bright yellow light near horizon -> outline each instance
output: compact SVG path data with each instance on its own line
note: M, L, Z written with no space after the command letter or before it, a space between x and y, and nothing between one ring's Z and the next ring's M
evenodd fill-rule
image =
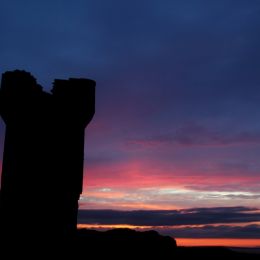
M202 228L206 226L219 227L217 226L236 227L244 227L248 225L259 225L260 227L260 222L248 222L246 223L223 223L209 224L205 224L189 225L191 224L185 225L179 225L163 226L165 225L157 226L145 226L126 224L78 224L77 226L78 228L97 229L107 229L126 228L133 229L146 230L150 229L157 230L158 232L169 229L173 229L194 228Z
M138 229L148 229L155 228L152 226L139 226L123 224L104 225L102 224L78 224L77 226L78 228L95 229L112 229L121 228Z

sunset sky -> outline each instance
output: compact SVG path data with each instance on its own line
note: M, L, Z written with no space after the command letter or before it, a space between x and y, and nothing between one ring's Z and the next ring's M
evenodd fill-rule
M50 91L54 78L84 77L93 79L97 82L96 93L96 115L86 130L84 191L80 203L79 223L87 225L127 225L148 228L155 227L166 234L172 234L181 237L218 237L260 238L260 33L260 0L175 0L47 0L43 1L23 0L1 0L0 31L0 73L10 70L23 69L31 72L46 91ZM2 154L4 135L4 125L1 120L0 131L0 149Z

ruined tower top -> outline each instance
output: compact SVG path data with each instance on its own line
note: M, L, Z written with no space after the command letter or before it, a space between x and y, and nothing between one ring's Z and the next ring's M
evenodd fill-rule
M27 94L32 92L33 91L42 91L42 86L38 85L36 80L30 73L23 70L15 70L13 71L8 71L2 74L1 91L3 92L7 92L11 94L27 95Z

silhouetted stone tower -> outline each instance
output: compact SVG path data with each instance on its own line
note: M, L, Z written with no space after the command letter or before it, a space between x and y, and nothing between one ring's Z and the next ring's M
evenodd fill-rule
M25 231L29 235L36 237L47 235L53 238L59 236L65 237L71 235L76 229L77 222L78 200L82 190L84 150L84 136L85 128L93 117L95 110L95 81L87 79L81 79L55 80L53 85L52 94L44 92L30 73L17 70L3 73L0 94L0 113L6 125L6 130L2 168L1 193L1 233L6 237L15 237L24 236Z

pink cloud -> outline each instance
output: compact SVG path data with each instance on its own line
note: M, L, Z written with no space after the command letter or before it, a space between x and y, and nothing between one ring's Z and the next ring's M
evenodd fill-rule
M126 188L157 187L192 187L192 189L205 190L249 190L260 183L260 176L256 175L249 175L245 172L242 171L235 174L228 175L228 171L216 172L213 174L197 170L199 166L195 164L190 166L182 167L182 165L172 166L171 167L144 160L130 160L129 162L111 163L106 165L102 164L87 167L85 172L84 185L86 188L91 187L119 187Z

